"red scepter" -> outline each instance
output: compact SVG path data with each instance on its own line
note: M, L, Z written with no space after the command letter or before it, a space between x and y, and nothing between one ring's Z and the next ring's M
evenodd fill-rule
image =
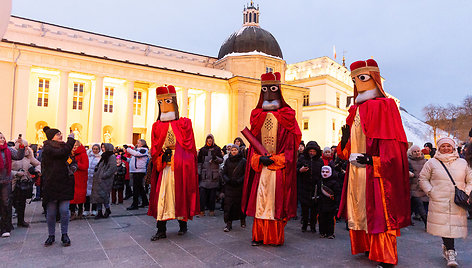
M245 127L241 132L243 136L247 139L250 145L254 147L255 151L261 155L266 156L271 154L266 150L266 149L257 139L247 127Z

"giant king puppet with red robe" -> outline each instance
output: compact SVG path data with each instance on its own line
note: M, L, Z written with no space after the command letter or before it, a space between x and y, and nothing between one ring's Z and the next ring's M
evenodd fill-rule
M301 133L295 116L295 112L285 101L282 95L280 83L280 73L266 73L261 76L261 92L259 101L256 108L252 111L250 121L251 126L250 135L253 139L248 152L248 163L246 170L243 192L242 209L248 216L254 217L252 233L252 245L256 246L264 244L279 245L284 244L284 227L289 219L296 216L297 205L296 192L296 171L297 151L301 138ZM260 148L267 153L262 154L256 147Z
M374 59L364 61L358 61L351 64L351 74L354 84L354 94L355 104L350 107L346 124L342 129L342 138L337 150L339 157L349 161L344 184L339 214L347 219L350 236L352 254L365 253L372 260L378 262L380 267L392 267L398 263L397 246L396 240L400 233L400 229L411 224L409 178L407 152L407 140L403 127L398 107L393 98L388 98L383 89L378 65Z
M152 131L152 145L151 152L153 167L149 209L147 214L157 219L157 233L150 239L153 241L166 238L166 224L168 220L177 219L179 223L179 228L178 235L184 235L187 231L187 220L191 220L193 216L197 215L200 209L199 202L198 180L197 171L197 156L194 135L191 120L187 118L179 117L175 87L170 85L163 87L158 87L156 90L157 99L159 107L159 115L157 121L153 124Z

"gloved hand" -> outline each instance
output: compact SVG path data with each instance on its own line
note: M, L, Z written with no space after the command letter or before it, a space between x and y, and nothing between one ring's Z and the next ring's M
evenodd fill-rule
M168 148L168 150L167 148L162 156L162 161L163 163L170 162L172 158L172 150Z
M373 165L373 161L372 156L366 155L368 154L363 154L363 156L358 156L356 159L356 161L360 164L366 164Z
M341 148L343 151L350 137L350 129L349 125L345 124L341 129L342 133L341 144Z
M270 158L269 156L261 156L259 161L262 165L267 166L268 166L274 163L275 162L271 159Z

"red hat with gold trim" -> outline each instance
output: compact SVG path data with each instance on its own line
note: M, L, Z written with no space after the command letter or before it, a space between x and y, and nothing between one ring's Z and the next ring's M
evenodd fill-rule
M158 98L175 97L176 97L176 91L174 86L170 85L166 86L158 87L156 89L156 97Z
M281 84L281 75L279 72L275 72L275 73L270 72L261 75L261 82L263 85L266 84L274 85L275 84Z
M387 95L383 89L380 73L380 71L377 62L373 59L367 59L369 60L362 61L358 61L354 62L350 65L351 73L351 77L355 77L361 74L369 74L374 81L382 95L387 98ZM354 83L354 97L356 98L358 93L356 85Z

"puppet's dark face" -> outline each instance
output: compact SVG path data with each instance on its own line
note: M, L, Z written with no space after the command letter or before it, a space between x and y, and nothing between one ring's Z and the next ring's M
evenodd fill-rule
M261 94L263 94L263 102L262 106L263 110L271 111L279 109L281 105L281 94L280 85L273 84L275 85L262 85L261 90L262 90Z

